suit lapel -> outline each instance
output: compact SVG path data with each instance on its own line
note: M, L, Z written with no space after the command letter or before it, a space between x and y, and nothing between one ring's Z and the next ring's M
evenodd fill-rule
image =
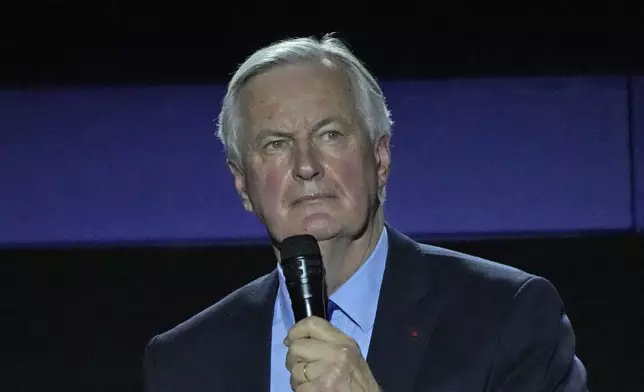
M384 391L410 392L412 389L435 324L437 313L436 301L431 301L435 296L437 289L436 275L432 273L433 263L428 263L418 246L418 244L387 226L389 237L389 249L372 337L367 361L374 376ZM391 370L395 364L395 371Z
M229 379L229 390L244 392L268 392L270 388L270 381L272 324L274 309L274 302L277 294L278 282L277 269L271 273L257 281L250 294L246 296L244 304L232 318L230 336L239 336L234 342L241 347L229 347L229 352L223 354L231 357L228 375Z

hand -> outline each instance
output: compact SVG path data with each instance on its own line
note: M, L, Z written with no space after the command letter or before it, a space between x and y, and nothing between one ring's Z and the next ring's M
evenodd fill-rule
M322 318L312 316L300 321L289 331L284 343L288 348L286 360L286 366L291 374L290 383L294 392L379 392L380 390L356 342Z

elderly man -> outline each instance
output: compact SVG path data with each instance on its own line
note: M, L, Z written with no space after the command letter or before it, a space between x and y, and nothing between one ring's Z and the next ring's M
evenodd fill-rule
M391 163L391 120L381 89L363 65L339 40L328 36L320 41L306 38L283 41L257 51L241 65L230 82L220 115L219 134L228 154L228 164L245 210L254 213L265 226L274 244L296 234L312 234L318 242L326 270L329 296L336 309L328 321L314 316L295 322L281 267L238 290L196 316L151 340L144 355L146 392L285 391L405 392L418 391L571 391L586 391L585 369L575 355L574 334L557 292L546 280L503 265L440 248L418 244L384 223L383 201Z

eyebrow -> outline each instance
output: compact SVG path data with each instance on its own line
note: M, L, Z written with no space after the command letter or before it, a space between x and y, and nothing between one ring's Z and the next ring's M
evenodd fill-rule
M313 132L317 131L321 128L331 123L336 122L342 122L342 121L341 117L337 116L329 116L316 123L313 128Z

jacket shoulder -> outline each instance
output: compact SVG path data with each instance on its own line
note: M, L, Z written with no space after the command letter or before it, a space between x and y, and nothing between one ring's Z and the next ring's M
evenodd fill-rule
M512 289L517 289L531 279L538 278L537 276L517 268L494 261L449 249L431 245L423 244L418 244L418 247L426 261L432 263L440 263L440 269L451 278L458 280L465 280L473 284L482 285L486 287L494 287Z
M418 244L426 265L430 266L429 271L437 276L432 279L442 287L440 303L448 308L461 310L455 313L456 321L465 314L477 316L470 319L472 326L479 324L483 328L492 330L498 328L510 318L518 315L521 310L538 307L547 308L552 317L558 318L564 310L564 305L555 287L546 279L514 267L471 255L435 246Z
M271 301L271 294L277 283L277 278L274 271L256 279L231 293L216 303L177 325L169 330L154 336L148 343L146 350L146 356L150 355L152 351L172 352L172 356L181 358L183 352L187 355L192 355L205 348L203 344L207 337L218 336L225 336L238 325L241 319L248 316Z

